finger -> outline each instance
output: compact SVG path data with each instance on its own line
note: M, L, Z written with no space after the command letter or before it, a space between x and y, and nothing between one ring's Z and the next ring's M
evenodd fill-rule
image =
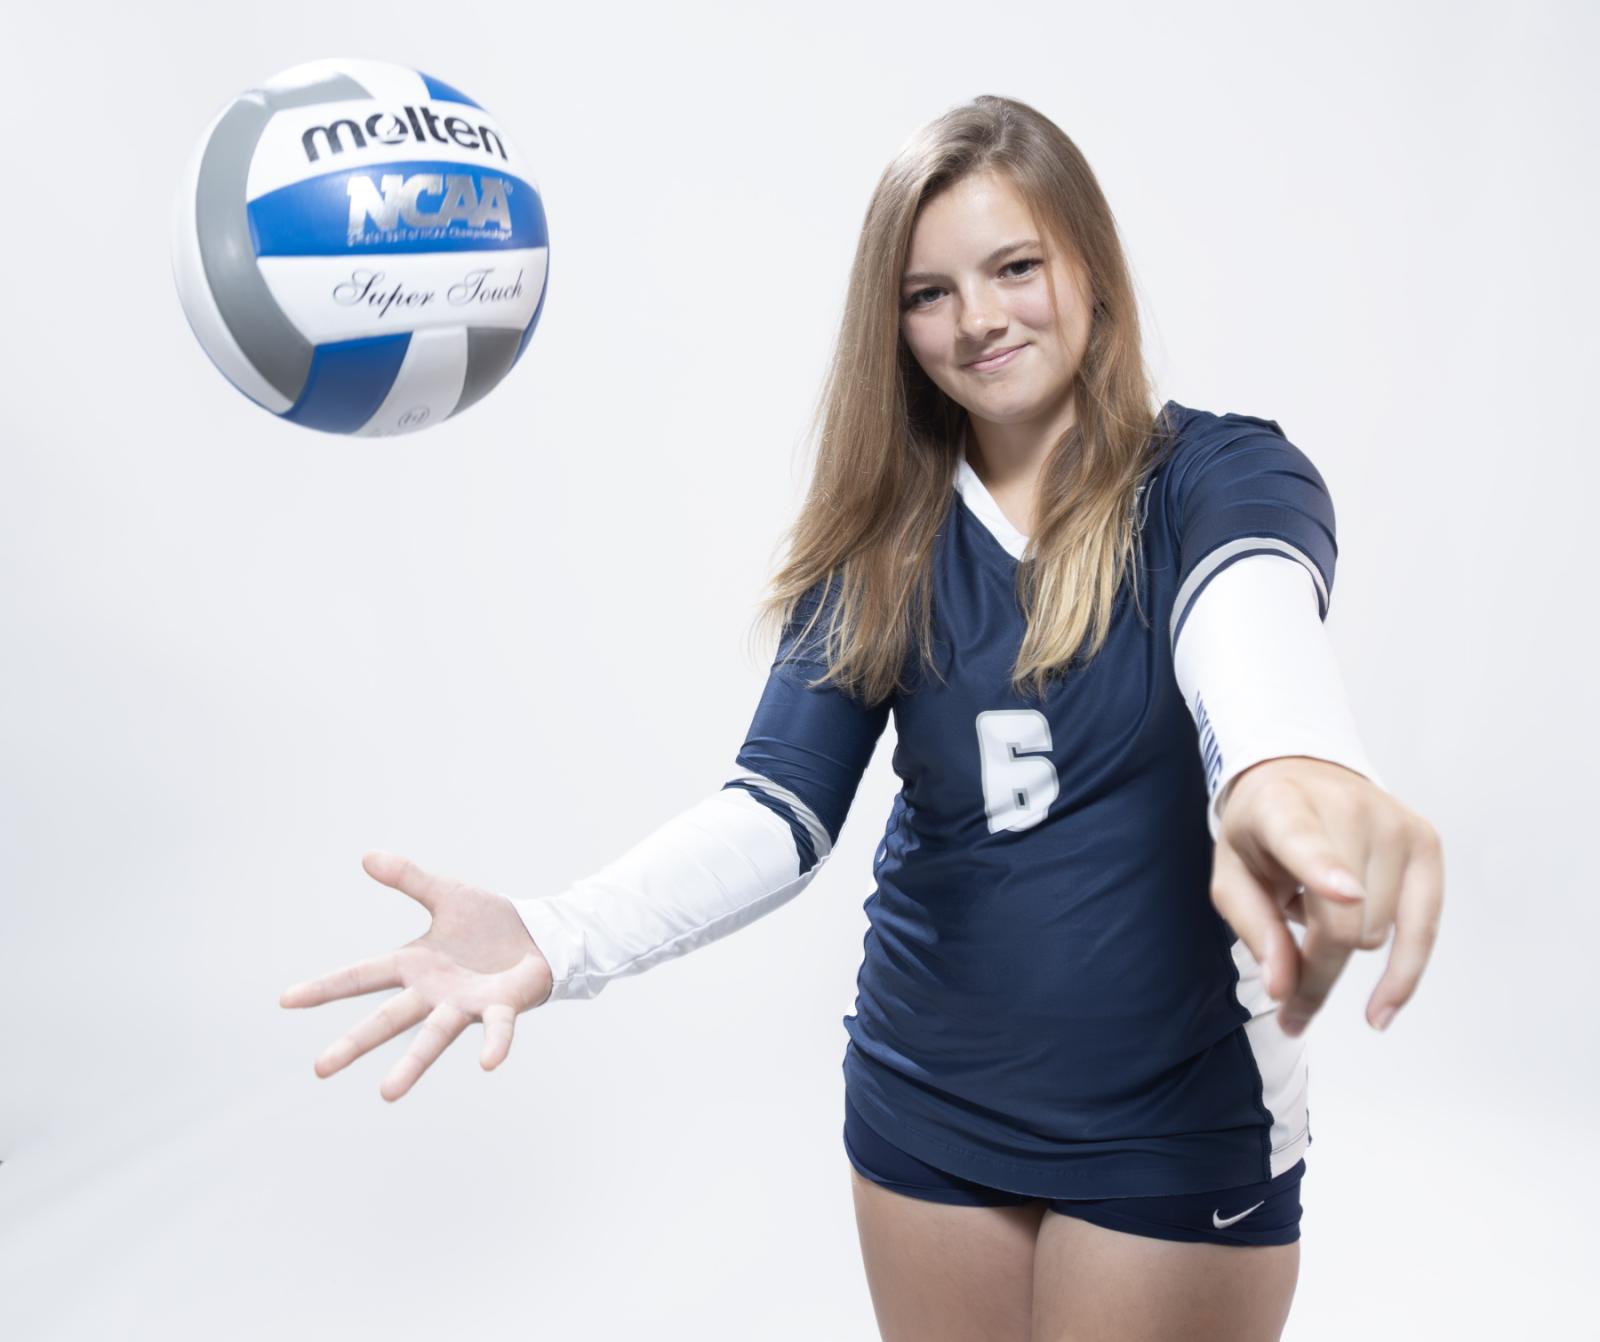
M486 1008L483 1013L484 1039L479 1062L484 1070L492 1070L505 1060L512 1043L516 1012L509 1004L496 1004Z
M1300 947L1301 972L1296 988L1280 1009L1279 1020L1282 1030L1291 1036L1301 1034L1323 1003L1349 958L1359 934L1360 909L1348 907L1333 909L1323 901L1314 901L1308 909L1309 919L1306 935Z
M1301 950L1303 973L1299 990L1280 1012L1280 1026L1291 1036L1300 1034L1323 1005L1355 948L1377 950L1386 942L1392 926L1407 849L1403 840L1393 842L1380 835L1370 838L1362 883L1366 898L1354 903L1320 895L1311 897L1316 907L1306 918L1307 933ZM1369 1001L1368 1021L1376 1025L1376 1014Z
M397 953L392 951L346 967L317 979L296 984L284 990L280 998L280 1005L289 1008L314 1006L333 1000L357 996L373 991L402 986Z
M1369 816L1364 824L1353 830L1343 826L1325 839L1326 851L1346 854L1345 860L1323 859L1323 883L1306 882L1300 889L1307 931L1301 946L1302 979L1294 995L1286 1001L1279 1015L1280 1026L1291 1036L1300 1034L1322 1007L1355 948L1379 949L1389 934L1398 897L1398 888L1409 846L1406 833L1389 825L1376 825ZM1318 859L1309 852L1298 855L1306 870L1315 870ZM1340 887L1362 889L1364 897L1353 900L1340 893ZM1355 885L1347 885L1343 878L1358 871L1362 875Z
M1386 1029L1397 1010L1412 998L1436 940L1443 899L1443 858L1436 839L1418 848L1404 873L1395 918L1395 932L1388 963L1369 1000L1367 1016L1376 1029Z
M1401 817L1406 813L1397 805L1386 805L1382 810L1368 812L1365 866L1359 869L1367 895L1362 905L1362 918L1356 945L1362 950L1378 950L1387 941L1393 926L1402 880L1417 842L1417 829Z
M1245 833L1239 841L1245 849L1243 856L1261 870L1281 871L1304 888L1307 900L1316 895L1340 904L1356 904L1366 897L1366 890L1356 873L1366 868L1367 851L1363 833L1341 834L1337 842L1329 823L1298 790L1285 789L1257 829ZM1341 849L1351 849L1348 856L1342 855Z
M430 913L434 912L439 896L449 883L448 878L437 876L422 869L409 859L381 850L370 850L362 856L363 869L375 879L410 896L425 907Z
M1231 843L1220 839L1215 850L1211 894L1215 907L1262 967L1263 983L1270 997L1279 998L1292 991L1298 978L1298 949L1272 895L1247 866Z
M384 1002L380 1007L325 1050L315 1062L314 1069L318 1076L325 1078L342 1069L358 1057L415 1025L428 1014L429 1008L422 996L413 988L409 988Z
M406 1094L422 1074L463 1031L472 1018L468 1013L449 1003L439 1003L427 1017L407 1053L397 1061L380 1086L380 1095L391 1103Z

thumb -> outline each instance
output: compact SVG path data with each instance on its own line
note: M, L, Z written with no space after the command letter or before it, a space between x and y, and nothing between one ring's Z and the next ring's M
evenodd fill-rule
M424 906L430 914L437 912L442 883L439 878L419 867L410 859L382 850L368 850L362 856L362 865L367 874L381 883L406 894Z
M1300 976L1300 952L1274 895L1260 882L1231 845L1219 839L1215 852L1211 894L1214 906L1262 966L1263 982L1269 997L1282 1002L1295 990Z

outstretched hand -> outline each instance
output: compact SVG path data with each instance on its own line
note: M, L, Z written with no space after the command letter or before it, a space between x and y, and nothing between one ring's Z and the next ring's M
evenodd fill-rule
M362 857L363 868L374 879L410 896L430 912L432 922L426 934L395 950L285 989L279 1003L286 1008L308 1007L389 988L403 989L328 1047L315 1061L316 1075L327 1078L373 1048L423 1021L423 1027L380 1084L380 1096L391 1102L400 1098L473 1020L482 1019L485 1033L479 1062L485 1071L497 1067L510 1052L515 1016L548 1000L553 982L551 969L508 898L454 879L424 871L406 858L373 850Z
M1262 966L1268 994L1281 1002L1278 1018L1286 1034L1299 1035L1322 1005L1354 948L1381 949L1393 928L1394 940L1386 967L1367 1004L1367 1020L1381 1031L1414 992L1436 939L1443 898L1443 860L1440 839L1432 825L1361 774L1324 760L1289 755L1260 762L1238 774L1225 797L1211 883L1212 902ZM1303 945L1297 946L1286 922L1291 918L1306 927Z

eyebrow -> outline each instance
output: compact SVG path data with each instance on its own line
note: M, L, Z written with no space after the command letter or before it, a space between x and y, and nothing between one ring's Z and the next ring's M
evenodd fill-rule
M1010 252L1027 247L1036 247L1040 245L1037 239L1024 239L999 247L980 263L984 266L991 265ZM907 273L902 280L903 284L915 283L946 278L940 274L928 272Z

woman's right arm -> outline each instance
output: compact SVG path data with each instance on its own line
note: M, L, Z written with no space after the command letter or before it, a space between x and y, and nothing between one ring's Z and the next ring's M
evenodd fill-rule
M808 688L823 666L786 631L732 778L716 793L664 825L598 873L546 898L515 899L423 869L399 855L374 850L362 858L369 876L416 899L430 914L429 931L404 946L285 989L279 1005L298 1009L393 988L402 990L334 1041L316 1060L316 1075L330 1077L370 1050L421 1022L424 1026L384 1079L379 1091L389 1102L399 1099L474 1019L485 1024L480 1063L487 1070L501 1065L510 1050L516 1016L554 997L592 997L609 982L721 937L787 901L807 885L830 853L889 711L886 703L872 710L831 687Z
M830 854L889 713L887 701L871 708L832 686L806 686L824 672L813 643L800 650L795 635L800 621L790 620L731 778L716 792L654 830L633 848L593 874L550 896L510 899L553 972L550 999L593 997L615 978L634 974L725 936L792 899L813 879Z

